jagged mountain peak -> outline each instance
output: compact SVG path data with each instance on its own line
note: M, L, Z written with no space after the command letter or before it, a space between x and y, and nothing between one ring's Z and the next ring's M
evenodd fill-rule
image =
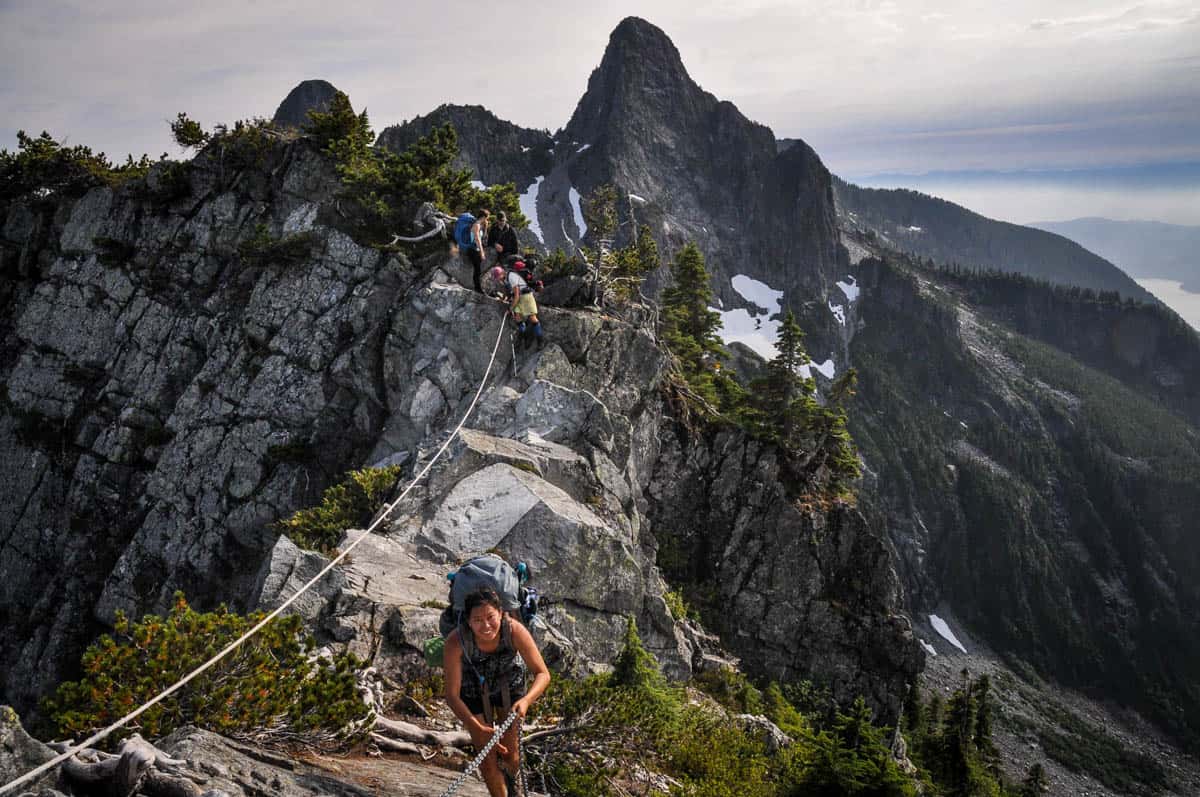
M273 118L275 124L287 127L299 127L306 124L308 112L314 110L323 111L327 110L338 89L330 83L322 79L311 79L302 81L292 89L278 107Z
M634 57L641 59L653 59L666 64L677 66L679 71L686 76L681 57L670 37L662 29L639 17L631 16L622 20L612 32L603 59L609 62L615 59Z
M599 66L590 75L587 88L564 132L573 137L587 136L628 116L652 110L662 114L677 114L681 112L689 116L716 103L716 99L700 88L689 76L678 50L663 30L640 18L628 16L614 29Z

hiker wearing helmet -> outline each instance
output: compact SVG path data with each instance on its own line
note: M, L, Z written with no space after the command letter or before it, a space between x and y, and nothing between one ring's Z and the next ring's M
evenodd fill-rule
M446 639L444 657L446 702L471 736L474 746L481 750L510 712L516 712L523 719L531 706L545 691L551 680L548 669L530 633L523 624L503 611L501 599L494 589L483 587L468 595L464 604L465 623L458 626ZM505 781L515 777L519 770L518 723L513 723L479 768L491 797L506 797L508 791ZM526 691L526 671L534 675L533 681Z
M527 333L532 331L539 352L544 346L544 338L538 315L538 310L532 289L526 277L527 272L524 261L518 260L513 264L512 270L507 272L507 286L510 302L510 308L522 337L523 343L527 345Z
M503 263L508 257L519 253L519 245L515 229L508 222L506 211L499 211L497 215L497 223L488 229L487 246L489 256L495 252L496 263Z

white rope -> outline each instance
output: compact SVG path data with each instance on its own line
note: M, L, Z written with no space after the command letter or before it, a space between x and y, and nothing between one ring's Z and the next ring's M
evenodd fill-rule
M475 395L459 423L434 456L408 485L397 499L386 506L386 510L344 550L294 594L248 631L195 670L142 705L102 730L24 775L0 787L0 795L31 781L81 751L104 739L114 731L131 721L209 669L260 630L315 584L353 550L369 534L381 524L442 455L461 430L473 411L488 381L502 337L507 328L507 315L501 323L487 368Z

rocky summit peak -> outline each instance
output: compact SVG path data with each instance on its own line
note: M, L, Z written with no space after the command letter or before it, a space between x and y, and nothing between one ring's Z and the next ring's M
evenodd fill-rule
M667 112L674 106L695 105L697 95L705 94L690 78L675 45L663 30L640 18L627 16L613 31L600 64L590 76L587 89L566 129L568 135L583 135L605 124L610 117L636 113L647 106L657 106Z
M287 127L300 127L308 121L308 112L312 110L326 111L338 89L329 82L319 79L304 80L293 88L279 106L273 118L275 124Z

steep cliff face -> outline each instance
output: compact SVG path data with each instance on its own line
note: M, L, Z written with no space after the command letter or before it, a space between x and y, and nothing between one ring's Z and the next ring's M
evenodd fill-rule
M24 705L75 666L82 646L117 607L134 613L162 606L175 588L203 602L222 600L244 606L247 567L271 547L267 523L315 498L333 475L362 462L385 418L373 383L381 365L379 348L396 300L417 276L407 262L359 248L339 232L311 233L320 199L332 195L332 167L302 143L265 150L261 162L239 170L204 155L185 167L186 195L166 202L154 198L168 174L162 166L143 184L95 189L79 200L15 203L5 213L6 269L17 268L17 288L9 296L4 316L13 319L2 366L5 409L0 427L4 466L0 612L8 630L0 653L7 695ZM276 240L287 239L302 250L291 261L264 259L239 246L258 235L260 227Z
M178 588L199 608L225 601L238 609L277 605L325 561L278 536L270 522L317 500L322 489L350 468L384 462L405 462L410 475L426 463L483 383L484 393L461 438L354 559L296 606L324 641L351 648L384 671L408 673L435 626L445 570L464 555L493 548L529 563L549 600L543 642L564 666L589 667L612 659L626 615L636 617L647 644L673 676L686 677L710 655L702 632L668 612L645 503L652 481L664 507L681 483L716 478L720 467L677 440L664 449L664 431L672 423L659 389L666 362L648 318L634 307L620 316L542 308L550 343L542 353L516 351L505 333L489 375L491 347L505 324L500 305L465 288L462 263L437 251L420 260L360 246L337 229L337 180L331 162L302 140L267 142L247 161L206 151L189 164L158 165L147 179L71 197L15 202L3 209L6 337L0 374L5 389L0 437L5 538L0 560L0 612L8 630L0 654L6 695L24 709L76 666L81 648L122 609L133 614L163 609ZM792 522L826 533L827 542L794 554L806 590L738 649L767 663L763 670L784 678L822 669L817 650L840 650L830 674L846 692L863 691L890 716L915 665L912 638L895 629L896 652L852 658L863 628L892 628L896 597L877 542L855 518L789 509L780 493L756 532L766 561L789 542ZM850 563L866 562L876 576L851 593L861 620L849 624L827 618ZM749 619L764 601L748 581L735 592ZM706 528L701 507L690 504L672 518L693 529ZM776 591L782 572L761 582Z
M786 301L800 311L799 294L823 294L842 271L829 176L814 152L806 144L779 155L771 129L747 119L733 105L702 90L689 76L674 45L662 30L638 18L626 18L614 30L602 59L562 136L588 148L575 156L569 168L572 182L585 192L606 181L647 201L640 215L636 201L631 207L633 217L653 221L652 231L675 249L687 240L697 241L706 255L722 298L737 305L741 298L726 285L734 274L747 274L793 294Z
M924 665L909 620L895 610L902 603L901 588L886 541L871 530L860 511L842 502L828 506L802 495L804 487L776 451L729 430L699 437L671 424L647 494L650 504L648 515L660 545L658 561L671 580L702 603L701 616L730 649L742 656L745 670L786 683L807 678L830 689L840 702L864 695L883 717L897 717L906 690Z

